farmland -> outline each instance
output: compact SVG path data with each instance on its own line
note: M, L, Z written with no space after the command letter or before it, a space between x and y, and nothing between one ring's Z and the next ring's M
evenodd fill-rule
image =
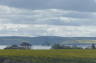
M89 50L75 49L67 49L63 50L64 49L60 50L0 50L0 63L6 63L7 60L7 63L8 63L9 60L9 63L25 63L23 62L28 63L96 63L96 50Z

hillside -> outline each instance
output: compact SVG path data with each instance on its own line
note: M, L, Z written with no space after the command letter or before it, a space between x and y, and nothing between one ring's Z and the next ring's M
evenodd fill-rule
M5 37L0 37L0 45L6 45L19 44L22 42L29 42L34 45L36 45L40 44L38 45L43 44L45 45L49 43L49 44L62 43L62 42L66 44L67 42L67 44L78 43L78 42L81 43L93 43L91 42L95 43L96 37L65 37L51 36L47 36L33 37L26 37L12 36L3 36Z
M82 44L80 45L85 44L90 44L94 43L95 45L96 41L96 40L67 40L69 41L65 41L60 44L79 44L77 45Z

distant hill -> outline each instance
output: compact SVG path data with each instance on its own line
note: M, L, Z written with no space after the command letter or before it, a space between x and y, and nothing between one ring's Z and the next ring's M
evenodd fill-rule
M87 44L85 45L90 44L94 44L92 43L96 44L96 40L67 40L69 41L65 41L59 44L70 44L68 45L73 44L82 45Z
M33 37L28 37L14 36L3 36L5 37L0 37L0 45L6 45L19 44L22 42L29 42L34 45L38 45L39 44L40 45L41 44L45 45L49 43L50 44L61 43L65 44L64 43L66 44L79 43L77 42L82 43L92 43L92 39L94 44L95 42L96 44L95 39L96 41L96 37L65 37L51 36L47 36Z

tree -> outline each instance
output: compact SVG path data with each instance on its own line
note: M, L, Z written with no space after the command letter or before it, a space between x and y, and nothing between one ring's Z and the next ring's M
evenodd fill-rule
M96 48L94 43L93 45L92 43L92 49L95 49Z
M52 49L64 49L64 47L59 44L56 44L52 46Z
M77 46L73 47L68 46L64 45L56 44L52 46L52 49L82 49L79 47L75 47Z
M31 49L32 44L31 46L31 44L26 42L23 42L19 45L22 47L26 49Z
M11 45L13 46L9 46L4 49L21 49L17 46L19 45Z

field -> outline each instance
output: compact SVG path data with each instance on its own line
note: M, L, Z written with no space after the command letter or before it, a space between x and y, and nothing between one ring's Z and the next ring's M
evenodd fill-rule
M0 50L0 63L2 63L7 62L5 60L9 61L8 60L14 61L12 62L14 63L25 63L23 62L28 63L96 63L96 50L89 50L75 49L67 49L63 50ZM12 63L11 61L10 63Z

